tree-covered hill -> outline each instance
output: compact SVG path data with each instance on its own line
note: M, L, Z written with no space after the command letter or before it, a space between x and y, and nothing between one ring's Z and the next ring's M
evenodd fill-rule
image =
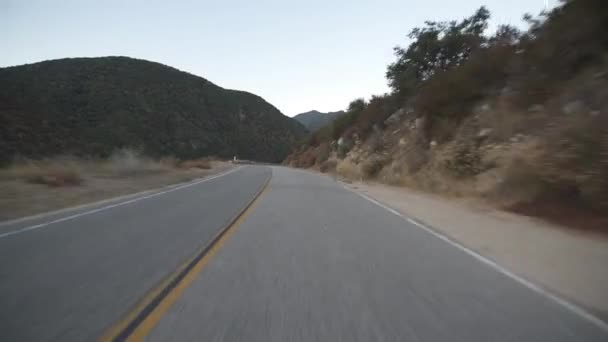
M246 92L224 89L200 77L157 63L124 57L103 57L99 58L68 58L0 69L0 160L5 162L15 157L44 157L59 154L71 154L85 156L105 156L122 147L136 148L151 156L172 156L190 158L210 155L267 161L281 161L291 149L294 142L305 134L305 128L296 121L285 116L276 108L260 97Z
M330 124L345 113L344 111L330 112L324 113L314 110L302 113L301 113L293 117L296 120L305 126L310 132L314 132Z

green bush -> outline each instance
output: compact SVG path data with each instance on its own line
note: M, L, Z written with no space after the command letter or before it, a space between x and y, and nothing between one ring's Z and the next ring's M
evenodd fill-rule
M482 163L481 154L477 147L472 143L468 141L457 144L451 157L445 161L444 166L451 174L457 177L470 177L479 174L482 170Z
M316 162L319 163L325 162L329 157L331 150L329 143L325 142L324 141L317 149L317 155Z
M545 191L569 201L580 202L586 206L600 210L608 210L608 118L604 115L590 118L572 117L566 117L554 123L547 133L544 153L537 165L537 171L545 187Z

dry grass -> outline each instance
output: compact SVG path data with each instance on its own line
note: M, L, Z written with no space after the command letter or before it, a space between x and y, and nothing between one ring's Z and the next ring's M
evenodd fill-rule
M355 164L351 158L347 158L338 162L336 169L338 175L345 178L352 180L358 180L362 179L362 174L359 165Z
M43 184L55 187L81 185L86 177L97 177L126 178L138 176L168 173L178 170L187 170L192 169L209 170L213 168L211 159L207 158L180 161L172 157L165 157L159 160L154 160L144 156L135 150L129 149L125 149L114 152L108 159L80 159L73 157L65 156L39 160L22 160L15 162L4 169L0 169L0 180L20 180L34 184Z
M74 186L79 185L84 181L81 177L76 171L72 170L58 169L49 170L39 174L28 177L27 180L28 182L36 184L42 184L50 186L58 187L67 186Z
M164 158L157 161L142 156L133 151L118 151L110 158L101 160L60 157L42 160L25 160L17 161L5 168L0 169L0 220L10 219L18 217L67 207L187 181L205 176L232 167L229 163L208 160L186 161L180 162L174 158ZM181 164L193 166L185 169Z
M295 163L296 167L307 168L314 166L317 161L317 157L316 152L314 148L310 147L299 155L295 161Z
M29 183L46 185L54 187L71 186L81 185L84 181L82 177L82 168L75 160L63 157L52 160L30 161L20 161L15 163L4 169L0 170L0 180L8 181L13 180L23 181Z
M332 173L332 174L336 172L337 162L338 161L334 159L330 159L321 163L319 170L324 173Z
M189 160L183 161L179 163L179 167L183 169L199 169L208 170L212 168L212 165L210 160L206 159L197 159L193 160Z
M370 179L375 178L380 171L384 167L385 161L381 157L373 156L362 162L360 167L362 175L364 179Z

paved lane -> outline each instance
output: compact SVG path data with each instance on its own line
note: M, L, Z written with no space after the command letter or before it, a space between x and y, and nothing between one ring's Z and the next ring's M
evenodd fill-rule
M28 232L0 237L0 341L91 341L96 339L131 308L145 294L193 254L196 249L206 243L247 205L271 174L270 168L246 166L223 176L166 193L61 221L67 217L80 214L97 208L86 208L1 226L1 235L54 220L61 220ZM106 203L98 208L117 203Z
M485 341L608 341L606 331L546 297L528 288L424 230L346 190L331 179L306 172L273 167L273 176L268 190L259 200L255 208L160 321L147 338L151 341Z

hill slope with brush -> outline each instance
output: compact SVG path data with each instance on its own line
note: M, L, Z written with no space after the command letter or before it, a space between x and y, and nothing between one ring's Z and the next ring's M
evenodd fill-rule
M285 116L276 108L257 95L241 91L224 89L203 78L157 63L124 57L104 57L100 58L74 58L49 61L0 69L0 158L5 162L16 156L38 158L61 154L71 154L79 156L106 156L120 148L136 148L151 156L169 155L181 158L193 158L209 155L267 161L280 161L290 150L294 142L305 134L305 128L296 121Z
M325 126L330 124L345 113L344 111L330 112L324 113L314 110L302 113L292 117L306 127L310 132L314 132Z
M412 29L409 34L411 45L395 48L395 61L387 67L386 77L391 89L390 93L352 101L345 115L313 134L286 159L285 163L297 167L315 168L355 179L371 179L450 195L477 196L517 212L543 217L569 225L606 231L608 224L608 90L608 2L601 0L565 0L557 7L538 16L524 15L529 28L523 31L511 26L499 26L495 33L487 34L490 12L482 6L470 17L457 21L427 21L424 26Z

